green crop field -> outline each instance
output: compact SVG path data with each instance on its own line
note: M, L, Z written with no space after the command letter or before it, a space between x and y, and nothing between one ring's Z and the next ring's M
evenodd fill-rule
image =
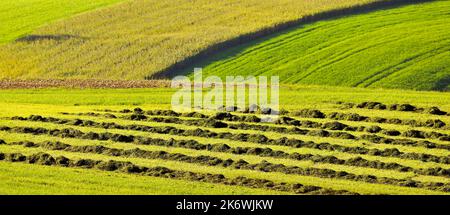
M285 83L351 86L356 87L416 89L421 90L449 90L450 70L448 66L450 62L450 13L450 0L433 2L380 11L337 19L308 24L289 31L228 50L208 59L204 59L203 66L205 75L216 75L223 77L230 75L277 75ZM185 70L185 72L194 71L192 67Z
M20 37L30 33L37 28L56 20L72 16L79 13L91 10L114 3L121 1L119 0L60 0L56 1L50 0L2 0L2 3L0 7L0 44L13 41Z
M314 1L300 0L248 0L216 1L204 0L195 1L183 0L129 0L110 7L83 14L44 26L35 30L22 40L0 47L0 78L84 78L107 79L140 79L162 70L179 61L217 43L237 37L241 35L271 27L284 22L298 19L306 15L310 15L332 9L349 7L379 0L318 0Z
M346 195L363 194L450 195L450 138L449 45L450 1L392 0L85 0L66 1L34 0L5 0L0 5L0 165L0 194L187 194ZM279 76L279 109L274 110L256 106L255 110L246 109L196 110L177 112L172 107L172 98L178 90L170 87L170 78L180 74L188 75L197 67L203 67L203 76ZM267 112L280 114L273 122L266 122ZM270 96L276 95L271 87Z

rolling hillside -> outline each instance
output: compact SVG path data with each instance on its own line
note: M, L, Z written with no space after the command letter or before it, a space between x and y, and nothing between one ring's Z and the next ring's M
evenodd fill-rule
M28 79L39 78L126 79L142 79L156 72L163 70L171 65L214 45L246 34L259 31L301 18L308 15L313 15L325 11L352 7L382 0L317 0L313 1L305 0L239 0L221 1L199 0L195 1L187 0L135 0L123 2L119 4L49 24L34 31L16 41L0 47L0 78L24 78Z
M60 0L56 1L52 0L2 0L0 7L0 43L10 42L31 32L41 26L56 20L61 19L80 13L121 1L122 0Z
M295 29L228 50L210 58L195 66L204 68L204 75L217 75L223 77L229 75L279 75L282 82L298 84L333 85L359 87L396 88L426 90L449 90L450 78L450 12L450 1L438 1L430 3L418 4L331 20L304 25ZM188 68L183 72L190 72L194 68Z

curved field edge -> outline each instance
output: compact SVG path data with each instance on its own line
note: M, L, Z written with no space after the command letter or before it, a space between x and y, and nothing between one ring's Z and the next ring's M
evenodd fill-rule
M123 1L124 0L98 0L94 1L90 0L61 0L57 1L49 0L3 0L0 6L0 21L3 25L0 29L0 44L14 41L19 38L46 24L78 14L93 10Z
M290 22L312 14L320 14L324 11L353 7L373 2L385 2L385 0L324 0L312 1L284 0L276 1L264 0L200 1L174 0L176 1L137 0L129 1L91 13L82 14L38 29L32 32L33 37L0 47L0 78L43 79L52 79L56 78L69 79L143 79L174 64L182 61L187 57L196 55L211 46L230 40L252 33L256 35L278 26L289 25L282 23Z
M418 90L449 90L450 70L446 67L450 62L448 45L450 41L447 30L450 22L450 17L447 12L450 8L450 1L435 1L389 9L308 24L292 30L231 49L212 57L206 58L198 67L203 67L203 76L216 75L220 77L231 75L252 75L279 76L282 83L300 84L333 85L356 87L413 89ZM194 68L186 68L183 73L191 72Z
M231 50L238 49L239 51L240 46L245 46L249 44L253 44L258 41L266 39L281 34L286 31L300 27L306 24L313 23L325 20L331 20L353 15L368 13L374 11L387 9L412 4L434 1L435 0L401 0L397 1L384 0L380 1L376 1L365 4L361 4L354 6L340 8L311 15L307 15L296 20L291 21L268 28L265 28L259 31L239 36L239 37L208 47L199 53L174 64L167 68L154 74L147 76L146 79L163 78L175 77L176 75L180 75L192 72L194 68L191 66L200 67L196 64L204 64L213 60L210 55L218 55L227 54L231 48Z

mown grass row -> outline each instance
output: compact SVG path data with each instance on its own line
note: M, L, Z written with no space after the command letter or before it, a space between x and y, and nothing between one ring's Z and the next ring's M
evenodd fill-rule
M162 134L168 134L182 136L195 136L211 138L235 140L258 143L258 144L286 146L296 148L309 148L332 151L336 151L354 154L369 155L385 157L395 157L405 159L419 160L425 162L432 162L450 164L450 158L447 156L439 156L421 153L404 153L395 148L382 150L376 149L369 149L362 147L352 147L327 143L317 143L310 141L306 142L301 140L284 138L276 139L272 139L268 138L264 135L258 134L246 134L242 133L238 134L232 134L228 132L219 133L200 129L189 130L179 129L174 127L166 126L155 127L135 124L126 126L111 122L106 123L104 122L101 123L89 120L84 120L78 119L72 120L50 117L48 118L40 116L31 116L27 118L19 117L13 117L13 119L34 121L41 122L48 122L58 124L73 125L77 126L90 127L109 129L131 130Z
M331 169L338 172L342 171L358 175L373 175L379 177L385 177L399 179L411 179L423 182L437 182L450 183L450 178L439 176L430 176L418 175L412 172L400 172L393 170L383 170L370 168L350 166L334 164L320 163L315 163L312 161L300 161L289 159L259 156L255 155L243 155L203 150L199 150L177 147L171 147L151 145L142 145L109 141L92 140L72 138L64 138L45 135L41 135L37 136L32 134L16 133L12 133L0 131L3 140L9 143L16 142L33 142L37 143L50 142L61 142L76 146L92 145L93 146L104 146L127 150L131 150L137 148L150 151L164 151L172 153L178 153L193 156L213 156L225 160L231 159L234 160L244 160L250 163L261 163L266 161L272 163L282 164L286 166L295 166L303 168L308 168ZM438 165L431 163L421 163L426 165L413 165L420 162L416 161L403 162L406 160L400 160L401 164L420 168L437 167ZM155 134L152 138L159 138L169 140L171 136L179 140L184 138L175 136ZM273 150L285 150L281 147L271 146ZM256 147L252 145L240 144L236 142L239 146ZM315 153L312 151L303 151L302 148L299 153ZM337 156L347 159L353 156ZM202 143L208 143L208 141L203 142L200 138L196 138ZM389 162L397 162L395 158ZM295 152L295 148L294 151L284 151L291 153ZM315 154L327 155L319 152ZM219 141L209 143L220 143ZM94 132L99 129L93 129ZM234 144L231 140L229 143ZM84 129L85 132L89 131ZM373 159L369 157L368 159Z
M71 128L57 129L35 128L29 127L13 127L1 126L0 130L15 133L24 133L36 135L47 135L66 138L74 138L96 140L110 140L115 142L141 144L142 145L155 145L171 147L178 147L191 149L231 153L232 154L242 154L255 155L265 157L283 158L297 160L311 161L321 163L326 163L379 169L394 170L406 172L412 172L423 175L442 176L448 177L450 169L445 169L439 166L428 168L414 168L396 163L388 163L375 160L369 160L359 157L355 157L347 159L340 159L334 156L313 155L313 154L288 153L281 151L276 151L269 148L249 147L231 147L225 144L203 144L193 140L183 140L167 139L169 140L133 135L127 135L105 132L95 133L97 132L83 132L79 130Z
M226 168L215 166L200 165L166 160L156 160L128 157L114 157L90 153L78 153L66 151L53 151L45 149L35 148L27 148L22 146L6 145L0 145L1 151L11 153L34 154L40 152L48 153L54 156L64 156L72 159L83 159L87 158L97 160L109 161L110 159L124 161L130 161L138 165L150 167L151 166L162 166L176 170L186 170L197 172L223 174L227 177L233 177L244 176L252 178L268 179L276 182L299 183L307 185L317 186L337 190L349 190L356 193L375 194L387 194L425 193L444 194L441 192L411 187L397 186L385 184L377 184L340 179L312 177L311 176L291 175L280 173L243 170ZM51 141L55 142L60 141L69 143L75 146L83 146L87 144L97 146L99 145L128 150L135 149L132 145L125 143L117 143L109 141L101 141L54 137L46 136L35 136L28 134L10 134L4 133L4 137L10 142L18 142L25 140L44 142ZM170 148L154 146L139 145L138 148L153 151L165 151L173 153L179 153L193 156L197 156L201 155L218 157L225 160L229 159L238 160L243 159L252 163L260 163L265 161L255 156L228 155L223 153L193 150L177 148ZM343 170L357 174L374 174L378 177L399 178L416 180L424 182L440 182L449 183L446 178L434 176L406 176L413 173L397 173L386 170L381 170L371 171L368 169L347 167ZM302 167L325 167L334 169L333 165L303 165L309 162L287 162L289 160L266 158L270 163L282 163L288 166L297 166L297 163ZM346 166L336 166L340 169Z
M404 138L403 139L395 138L389 138L372 134L364 134L359 137L347 132L335 131L340 129L347 131L350 126L338 122L320 123L308 121L308 128L318 128L318 130L299 129L298 126L293 127L269 126L269 124L263 125L252 123L233 123L233 120L234 115L227 113L220 113L211 117L198 113L187 113L182 116L192 117L196 116L201 119L192 119L188 120L175 117L146 117L145 115L139 114L126 115L119 117L110 113L104 114L89 112L87 113L79 113L75 114L63 113L65 115L80 115L96 117L101 116L107 118L115 119L119 118L128 120L152 122L190 125L214 128L228 128L232 129L264 131L287 134L301 135L356 140L365 140L375 144L384 144L408 146L418 146L432 149L435 148L439 149L450 150L450 146L447 144L434 143L427 140L416 140ZM415 130L408 130L404 133L404 137L409 137L421 139L432 136L436 137L440 137L440 141L447 142L445 141L449 136L446 134L435 132L427 132ZM366 132L373 133L379 132L379 126L372 127L367 128ZM389 130L389 133L400 133L399 131L393 130ZM221 120L227 120L232 121L232 123L225 123ZM224 118L224 116L229 116L232 118ZM326 128L332 132L323 129ZM354 129L350 129L351 133ZM263 137L261 138L268 139Z
M113 160L105 161L100 160L84 159L72 160L64 156L54 157L46 153L40 153L29 155L24 155L20 153L0 153L0 160L3 160L11 162L26 162L31 164L35 164L51 166L70 167L76 167L88 169L97 169L107 171L118 171L133 174L139 174L145 176L149 176L176 179L213 183L237 186L242 186L254 188L261 188L294 193L299 194L356 194L342 190L335 190L327 189L315 186L306 186L299 184L275 183L269 180L248 178L243 176L235 178L227 178L223 175L219 174L208 174L177 170L173 170L165 167L145 167L136 165L130 162L117 161Z
M311 154L326 156L335 156L341 159L348 159L360 156L368 160L375 161L381 158L377 156L367 155L358 155L340 152L308 148L295 148L286 146L274 145L262 145L257 143L232 140L224 140L213 138L209 138L193 136L187 137L168 134L149 133L142 131L111 129L66 125L28 121L2 120L0 124L9 127L24 127L53 129L57 129L61 130L65 128L79 130L85 133L93 132L100 133L113 133L125 135L149 137L163 139L167 141L172 139L179 140L194 140L205 145L212 144L226 144L235 148L239 147L262 148L266 147L276 151L282 151L290 153ZM441 167L450 168L450 164L441 164L433 162L425 162L414 160L409 160L390 157L382 157L383 161L397 163L416 168L428 168ZM439 156L444 156L448 154L445 150L435 149L429 149L417 147L398 146L398 148L405 152L409 152L413 153L417 152L431 154ZM383 149L392 148L388 145L384 145L366 144L349 140L334 139L336 144L340 144L346 146L360 146L370 148ZM41 139L46 136L33 136L33 134L1 132L5 135L10 136L24 136L32 137L31 140L36 138ZM116 119L102 119L101 122L119 122L124 125L134 125L131 121ZM304 136L305 141L327 142L329 138L319 138L311 136ZM167 124L171 126L184 129L196 129L196 126L189 126L177 124ZM160 127L160 123L142 122L140 124L156 127ZM271 137L280 138L285 136L275 133L267 133ZM228 132L228 129L210 129L220 132ZM97 121L96 117L82 117L85 119ZM260 134L256 131L248 131L252 134ZM297 135L285 135L296 139ZM235 130L232 133L240 133L243 131ZM20 141L20 138L9 141ZM311 161L301 161L300 163L310 162ZM198 151L202 153L208 153L205 151ZM64 137L60 140L64 142ZM157 146L148 146L152 148Z
M329 188L333 190L348 190L355 193L376 194L405 194L409 193L436 194L445 194L445 192L411 187L397 186L385 184L377 184L330 178L324 178L296 175L289 175L280 173L245 170L225 168L216 166L210 166L194 164L183 162L164 160L157 160L128 157L114 157L91 153L80 153L64 151L54 151L38 148L27 148L22 146L8 145L0 145L0 150L4 153L20 153L26 155L30 155L38 153L44 153L49 154L55 157L63 156L74 160L85 159L106 161L113 160L127 162L131 162L137 165L147 167L165 167L173 170L188 171L207 174L221 174L228 178L236 178L242 176L249 178L260 179L266 179L277 183L294 184L299 183L305 185L316 186L325 188ZM84 145L82 141L77 141L76 145ZM233 186L229 189L234 189L237 187ZM134 175L134 177L140 177L140 175ZM119 144L114 144L120 148ZM98 172L99 170L91 169ZM265 189L269 192L272 191ZM433 182L433 178L430 182Z
M422 107L418 107L410 104L392 104L390 105L384 104L380 102L363 102L356 105L352 103L345 103L346 106L350 108L354 107L362 109L377 110L402 111L400 112L411 112L427 114L443 116L441 115L449 115L450 113L447 112L442 110L438 107L433 106L433 107L426 108Z
M286 166L282 164L276 164L265 161L256 164L252 164L242 159L236 161L231 159L224 160L220 158L211 156L190 156L178 153L169 153L165 151L150 151L137 148L128 150L89 145L75 146L59 142L49 142L37 143L24 141L22 142L13 142L7 144L14 145L21 145L25 147L40 147L49 150L60 150L73 152L92 153L107 155L117 157L117 156L126 157L135 157L149 159L156 159L169 160L192 163L211 166L219 166L228 168L252 170L266 172L278 172L286 174L293 174L326 178L335 178L348 180L361 181L371 183L388 184L400 186L415 187L450 192L450 184L416 181L409 179L398 179L383 177L377 177L373 175L357 175L343 171L335 171L331 169L307 168L302 168L295 166ZM0 144L6 144L4 141L0 140Z
M430 132L415 130L409 130L402 132L395 130L385 130L377 126L372 126L368 127L362 126L350 126L336 121L323 123L310 121L302 121L287 117L281 117L274 122L277 124L282 124L296 127L285 127L254 124L262 121L262 119L254 115L244 116L238 116L228 113L218 113L212 116L208 116L200 113L193 112L180 115L184 117L195 118L201 118L204 120L183 120L175 117L167 118L159 118L157 117L149 118L141 113L136 113L121 118L139 121L150 121L170 123L177 123L202 125L208 127L220 128L227 127L234 129L269 131L283 133L320 136L325 137L332 137L344 139L362 139L371 140L370 136L362 136L359 138L347 132L335 132L338 131L360 132L377 133L381 133L388 136L400 136L413 138L424 139L428 138L437 139L440 141L450 141L450 136L449 134L432 131ZM435 148L450 149L447 145L440 145L428 141L422 142L413 140L403 139L403 141L408 143L400 143L403 145L421 145L430 148ZM384 138L383 141L376 140L370 141L374 143L383 142L390 144L397 144L395 139ZM215 120L222 121L243 122L239 124L230 124L214 121ZM117 116L110 114L103 114L108 118L117 118ZM312 128L321 129L319 130L314 130L300 129L297 127ZM85 113L89 116L100 116L96 113ZM326 131L327 130L332 130L332 132Z
M345 113L333 112L329 114L326 114L318 110L310 109L302 109L291 114L291 115L306 118L317 118L322 119L329 118L333 120L345 120L359 122L368 122L381 123L386 122L390 124L397 124L406 125L414 127L427 127L435 129L446 129L446 123L438 119L430 119L424 122L413 120L388 119L375 117L373 119L353 113ZM248 112L245 111L238 114L233 114L229 112L220 112L213 115L207 115L197 112L179 113L169 110L153 110L145 111L139 108L135 108L133 111L126 109L120 111L106 110L97 110L101 112L130 113L142 115L199 118L210 118L220 120L240 122L256 123L265 122L264 117L259 117ZM332 122L322 123L308 120L298 119L282 115L279 119L275 120L274 123L309 128L321 128L335 130L358 131L365 131L371 133L382 133L389 136L397 136L402 135L402 133L396 130L383 129L378 126L372 126L368 127L362 126L351 126L341 123ZM440 133L435 131L431 132L413 130L403 132L403 137L426 138L440 139L444 141L450 141L450 138L448 134ZM98 114L90 111L89 113L84 113L94 116ZM116 116L112 114L106 115L111 118L115 118ZM137 119L143 116L131 116ZM261 114L269 114L272 112L264 112Z
M279 182L298 183L340 190L345 190L349 187L352 192L359 192L367 194L379 194L388 193L392 194L421 193L430 193L423 189L389 185L385 184L375 184L338 179L331 179L297 175L287 175L280 173L263 172L259 171L238 170L220 167L205 166L171 161L142 159L129 157L113 157L88 153L77 153L65 151L50 151L45 149L35 148L28 148L20 146L8 145L0 145L0 149L4 152L15 152L29 154L40 152L44 152L56 156L65 156L71 158L78 159L82 158L101 159L107 161L111 159L125 161L130 161L139 165L148 166L163 166L173 169L183 170L188 169L191 171L209 173L217 173L232 177L243 176L265 179ZM378 177L384 177L400 179L410 179L425 182L438 182L449 183L448 178L436 176L428 176L418 175L412 172L397 172L393 170L376 170L368 168L322 163L314 163L311 161L298 161L289 159L265 157L261 157L254 155L241 155L201 150L161 146L147 145L136 145L128 143L71 138L64 138L45 135L36 136L32 134L1 132L6 142L13 142L30 141L38 143L50 141L55 142L63 142L75 146L85 146L86 144L96 146L104 146L127 150L131 150L137 148L152 151L164 151L172 153L179 153L192 156L212 156L220 158L224 160L231 159L237 161L241 159L256 164L266 161L276 164L283 164L287 166L309 167L331 169L337 171L343 171L359 175L374 175ZM416 162L398 162L414 166ZM138 134L142 132L121 132L124 134ZM162 135L153 135L151 136L167 139ZM92 131L101 131L104 129L98 129L92 128ZM91 129L82 129L83 131L87 132ZM16 123L10 122L11 126ZM385 159L394 161L396 159ZM62 126L53 126L57 128ZM34 123L26 123L30 125Z
M41 166L22 163L0 162L0 167L3 172L0 188L4 193L31 193L35 194L50 193L100 193L106 190L110 193L138 193L123 189L133 185L139 193L190 194L189 187L206 195L211 186L211 193L220 193L213 186L223 189L223 193L252 193L250 188L171 179L150 177L143 177L139 175L90 169L68 168L53 166ZM152 122L124 120L120 117L115 119L103 117L61 115L60 112L84 112L101 109L119 110L126 108L133 110L137 105L146 110L169 108L166 101L170 101L170 90L159 89L155 90L71 90L53 89L51 90L14 90L4 91L2 98L4 107L0 117L25 116L35 114L60 118L89 120L97 122L113 122L124 126L132 124L155 126L165 125L187 130L199 127L179 124L163 124ZM297 183L365 194L444 194L437 191L393 185L359 182L347 180L248 170L242 170L174 161L142 159L130 157L115 157L90 153L74 153L66 151L53 151L42 148L31 148L9 145L0 145L1 152L29 154L44 152L56 157L61 156L76 160L81 159L130 161L140 166L162 166L175 170L185 170L202 173L223 174L228 178L243 177L266 179L279 183L286 182L292 184ZM450 178L443 176L426 176L414 173L355 166L315 162L311 160L299 160L253 155L190 149L181 147L133 144L121 142L56 137L56 136L6 132L0 131L1 138L8 142L31 141L37 143L48 141L59 141L73 146L96 145L127 150L138 148L148 151L163 151L193 156L212 156L224 160L231 159L235 161L242 159L251 164L258 164L266 160L271 163L304 168L320 168L346 172L357 175L371 175L405 180L410 179L421 182L435 182L450 183ZM287 92L291 101L289 111L304 108L318 109L327 113L340 109L333 101L347 101L356 103L369 100L381 101L386 104L401 103L409 103L426 107L436 105L447 108L446 95L433 92L408 92L375 90L370 92L366 89L314 88L296 88ZM186 137L167 134L160 134L126 130L95 128L26 121L8 120L4 117L0 124L9 127L21 126L52 129L75 128L87 133L91 131L98 133L110 132L119 134L141 136L163 139L167 141L171 139L191 139L203 144L218 144L225 143L233 148L242 147L261 148L268 147L275 151L279 150L291 154L295 153L328 156L334 156L342 160L346 160L359 156L353 154L315 149L268 145L264 146L253 143L192 136ZM351 140L324 138L268 132L263 132L265 136L274 139L283 137L296 138L306 141L311 140L318 143L325 142L347 146L358 146L381 149L393 147L387 144L375 144ZM413 119L426 121L429 115L410 112L400 112L363 109L339 110L353 112L368 116L377 116L406 119ZM361 155L366 160L378 160L388 163L397 163L414 169L435 167L450 168L449 165L379 156ZM445 150L396 145L401 152L426 153L441 156L448 155ZM241 130L207 128L211 131L220 132L243 133ZM381 127L403 131L408 130L407 126L387 125ZM346 122L345 124L354 126L369 125L373 123L355 122ZM264 192L271 193L276 192L268 189L257 189L260 194ZM310 121L325 122L329 119L314 118ZM246 130L247 134L259 134L256 130ZM86 187L89 183L93 183L88 191ZM438 118L444 121L449 121L446 117ZM63 173L71 171L72 177ZM423 129L427 131L432 131L431 127ZM125 114L114 113L117 117ZM122 184L112 183L120 180ZM41 188L48 185L48 189ZM289 97L284 94L283 98Z
M359 137L355 139L340 139L329 137L311 136L309 135L295 134L287 132L283 125L275 125L271 124L263 125L263 128L255 130L234 129L234 124L240 124L242 123L226 122L229 126L225 128L215 128L200 124L196 125L188 125L179 123L144 121L138 121L126 119L122 116L117 118L110 118L106 115L95 113L95 115L82 114L83 116L76 114L62 114L53 115L57 118L71 120L75 120L79 119L88 121L92 121L100 123L112 123L125 126L138 125L154 127L160 127L164 126L173 127L184 130L199 130L198 135L202 135L203 130L219 134L224 134L228 137L230 133L234 135L239 135L246 137L249 135L261 135L261 131L264 131L264 136L268 139L272 139L276 140L281 139L293 139L302 140L303 142L326 143L331 143L334 145L339 145L349 147L361 147L369 149L379 149L381 150L394 148L394 146L402 152L413 153L420 153L441 156L448 155L448 150L444 149L438 149L432 145L430 145L431 148L426 147L426 144L420 145L400 145L386 144L382 142L372 143ZM197 139L200 141L220 143L221 139L197 136L193 139ZM428 143L428 140L414 139L414 142L405 141L403 142L411 144L416 142L420 143ZM11 120L8 116L7 121L11 122L15 125L21 126L20 120ZM22 121L22 122L31 126L38 126L40 125L32 122L34 121ZM292 150L297 151L292 147L279 146L285 150L291 151ZM442 145L449 145L444 141L436 141L435 143ZM265 130L265 127L275 127L276 131ZM230 140L226 142L239 144L239 140ZM393 137L394 143L398 140L402 140L405 138ZM241 141L240 143L247 145L254 143L249 141L243 142ZM275 145L266 145L269 147L278 148L280 147ZM244 124L257 125L258 128L259 123L246 123ZM285 127L293 131L293 126L287 126ZM356 137L357 137L356 132L348 132ZM162 117L157 118L172 118L171 117ZM383 135L376 135L380 137Z

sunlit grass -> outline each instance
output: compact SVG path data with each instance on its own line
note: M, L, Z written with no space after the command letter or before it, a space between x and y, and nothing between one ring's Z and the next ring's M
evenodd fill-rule
M334 9L350 7L379 0L268 0L199 0L195 1L183 0L129 0L117 5L77 16L52 24L43 27L30 33L34 35L48 35L52 38L11 43L0 48L0 78L83 78L106 79L142 79L147 76L164 69L215 44L235 38L241 35L257 31L306 16Z
M209 59L204 59L203 70L204 75L217 75L221 77L232 75L251 75L280 76L280 81L284 83L328 85L429 90L447 90L450 82L450 71L448 67L450 63L449 46L450 37L448 31L450 27L450 1L438 1L406 6L399 8L383 10L331 20L327 20L305 25L292 30L246 44L217 54ZM193 67L201 67L193 64L185 72L191 72Z

